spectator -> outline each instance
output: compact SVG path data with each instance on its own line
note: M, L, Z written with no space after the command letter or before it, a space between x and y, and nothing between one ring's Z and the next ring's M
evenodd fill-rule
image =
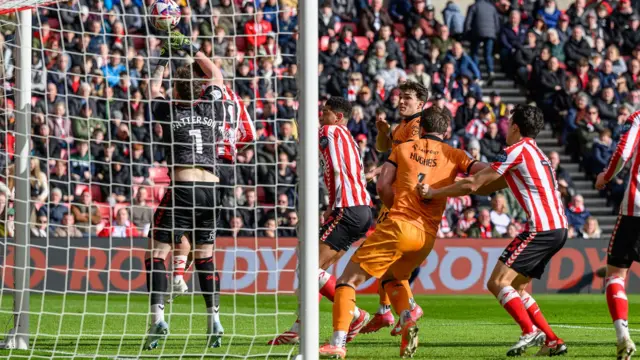
M82 237L83 235L81 231L75 226L75 219L72 213L66 213L63 218L61 226L55 227L54 234L55 237L67 238L76 237Z
M453 37L459 41L461 40L464 34L464 26L465 18L461 11L459 6L453 1L447 1L445 8L442 12L444 21L443 25L450 29Z
M584 224L580 233L583 239L600 239L602 231L601 230L597 218L593 217L594 216L589 216Z
M71 183L67 169L67 162L63 160L57 160L54 169L54 173L50 176L49 183L49 187L52 192L57 189L61 191L62 195L62 202L72 202L74 198L75 190L75 183Z
M71 119L73 135L76 139L84 140L88 140L91 134L97 129L99 129L106 133L106 127L104 121L100 119L93 117L93 109L89 106L83 106L80 111L80 115Z
M41 203L45 202L48 198L49 194L49 188L46 174L41 171L40 162L39 158L30 158L30 197L32 201L36 202Z
M131 220L138 230L141 236L146 237L148 235L153 217L153 210L146 201L149 197L148 191L146 187L140 187L137 192L135 201L132 208Z
M366 139L369 132L366 122L364 120L364 114L361 106L354 106L352 109L352 115L347 124L347 127L351 133L354 138L360 135L364 135Z
M39 238L47 238L49 235L49 228L48 221L47 217L45 213L40 213L37 217L37 223L32 226L31 229L31 235L36 237Z
M232 217L229 222L229 231L222 231L222 235L231 237L235 238L240 237L250 237L255 236L254 230L247 230L243 221L242 217L237 215Z
M601 85L603 88L609 86L613 88L616 86L618 76L613 70L613 64L611 60L605 58L601 71L597 74L599 74Z
M368 86L364 86L359 90L357 101L355 103L363 108L364 118L368 121L374 118L381 104L379 97L373 96L371 91Z
M569 171L564 168L560 165L560 156L557 151L553 151L549 153L549 158L557 180L563 180L569 185L566 187L572 188L574 187L572 179Z
M425 67L423 63L415 63L411 65L411 72L407 75L407 80L416 82L422 84L426 88L431 88L431 79L430 75L423 71Z
M603 171L607 167L612 156L616 148L616 144L613 142L611 130L607 129L603 129L600 133L598 138L594 141L591 158L589 164L588 170L590 170L591 175L596 175Z
M364 163L378 163L378 156L372 148L368 146L368 139L366 135L362 134L355 137L358 148L360 157Z
M266 35L272 31L272 26L270 22L264 19L264 15L262 11L258 10L255 15L255 18L250 19L244 26L245 31L243 32L247 35L246 39L248 43L256 48L262 45L266 42Z
M293 209L287 213L287 217L288 223L286 227L282 229L282 227L278 229L278 236L287 237L297 237L297 230L299 218L297 213Z
M580 195L575 195L566 210L567 219L570 225L577 229L581 229L586 221L587 218L591 215L589 211L585 209L584 202L584 198Z
M518 236L520 232L515 224L512 223L507 226L507 231L504 235L503 233L503 238L514 239Z
M507 214L506 201L505 197L501 194L497 194L492 200L492 209L490 213L491 223L495 229L500 235L500 237L506 233L508 225L511 223L511 217Z
M526 28L521 25L521 13L517 10L512 10L509 15L509 22L503 26L500 31L501 56L502 64L509 75L513 74L515 70L514 65L514 57L517 51L525 45L526 33Z
M411 30L411 36L406 39L405 46L405 51L408 65L420 64L424 65L425 59L429 58L429 50L430 44L429 40L425 37L422 28L419 26L414 26Z
M117 211L116 220L108 226L103 229L99 235L101 237L125 238L138 237L141 235L135 225L129 220L129 213L126 208L122 208Z
M91 204L91 195L89 191L85 189L80 198L81 202L72 205L71 208L75 221L76 227L82 232L84 236L91 235L96 235L96 225L100 224L102 219L97 206Z
M478 220L472 225L471 225L467 231L467 236L471 238L481 239L488 238L499 238L501 234L497 232L495 228L491 223L491 216L489 210L485 208L480 210L478 216Z
M347 91L349 84L349 77L351 73L350 59L346 56L342 56L339 63L339 68L335 71L331 77L331 82L328 89L330 94L333 96L345 97L347 95Z
M577 0L571 4L566 12L566 14L572 26L581 25L583 26L587 24L587 19L586 0Z
M383 0L372 0L371 7L361 12L360 20L359 24L361 28L361 33L365 34L370 41L374 39L374 34L378 32L384 25L393 26L393 22L386 9L383 8Z
M442 94L444 99L447 99L447 101L451 101L452 97L452 92L454 88L455 84L454 72L455 70L454 66L451 62L447 62L442 65L441 71L434 74L432 78L433 89L435 93L439 93Z
M544 8L538 10L538 16L541 16L545 24L550 28L555 28L561 16L561 12L557 8L555 0L546 0Z
M386 53L394 57L398 62L398 66L403 69L406 67L404 60L404 55L401 50L399 44L395 40L393 36L392 29L391 25L383 25L380 29L378 35L378 41L384 41L385 45Z
M53 226L62 224L63 216L69 212L68 208L64 205L61 204L62 196L62 192L57 188L52 190L50 202L44 205L40 208L39 213L48 216L49 222Z
M467 146L467 150L472 158L477 161L484 162L488 162L488 159L481 152L481 147L480 142L476 139L475 138L470 140Z
M488 83L490 84L495 76L493 62L493 46L500 28L500 20L498 12L494 4L487 0L476 0L476 2L469 7L465 24L465 32L471 35L471 55L475 63L478 64L478 52L481 44L484 44L484 52L485 60L489 74Z
M485 104L490 110L492 114L492 121L496 121L509 116L509 114L507 111L507 105L502 102L502 98L499 92L495 91L491 91L490 96L489 103Z
M393 57L393 55L388 55L386 61L386 67L380 71L379 75L384 79L385 87L385 91L391 91L392 89L397 87L401 79L403 79L406 81L407 76L405 71L402 69L397 67L398 59Z
M539 51L535 34L531 32L527 32L526 38L527 40L525 45L516 50L514 64L518 76L517 79L520 84L527 85L529 82L530 75L533 70L533 64L537 54Z
M556 29L552 28L547 31L547 41L544 45L549 48L551 52L551 56L557 58L560 63L564 63L566 59L564 51L564 45L561 40Z
M591 153L594 140L603 129L597 107L593 106L589 107L587 116L582 121L578 123L578 131L577 133L579 149L579 157L581 158L585 155Z
M540 83L542 87L541 89L542 101L548 104L551 100L555 93L559 92L562 88L565 82L565 74L564 70L559 67L559 62L557 58L551 57L548 63L548 67L542 70L541 74Z
M595 101L596 106L599 112L600 118L604 123L605 126L615 123L617 116L618 109L620 105L619 104L615 97L615 91L613 87L609 86L605 86L602 90L600 98Z
M455 42L446 58L448 62L454 63L455 73L458 75L465 75L469 76L472 80L479 80L481 76L477 63L472 60L469 56L465 54L460 42Z
M345 55L351 58L355 57L355 54L358 49L357 45L354 38L353 29L349 26L345 26L341 28L340 37L340 52Z
M453 123L453 131L457 133L462 134L466 126L470 121L479 117L479 111L477 107L477 99L472 93L468 93L464 99L464 104L457 109Z
M464 208L464 210L460 219L458 220L455 232L456 235L462 237L467 237L467 232L472 225L477 221L475 217L476 213L475 208L471 207Z
M348 0L333 0L332 2L333 8L333 13L340 17L341 22L357 22L358 10L356 6L356 2Z
M565 43L564 48L566 59L566 63L567 67L571 69L575 69L579 61L583 58L589 58L592 49L584 37L584 32L582 26L578 25L575 25L571 36L569 40Z
M469 94L478 99L482 98L482 93L478 83L473 81L471 77L467 74L461 74L457 76L456 83L453 90L451 94L452 99L457 102L463 102L465 97Z
M637 46L640 42L640 15L635 14L630 17L629 22L629 26L623 30L621 35L622 39L622 45L621 49L623 55L631 55L633 51Z
M439 62L443 60L449 51L452 47L456 40L450 37L448 27L442 25L439 30L437 35L431 40L432 44L430 48L430 55L429 60L427 66L432 69L431 73L435 72L440 67ZM435 56L434 49L437 49L437 56ZM439 66L435 67L436 63Z
M615 142L619 141L622 134L626 129L625 124L630 115L631 115L632 111L628 105L622 105L618 110L617 122L613 123L609 123L609 127L612 131L612 138Z
M339 22L339 18L335 15L334 15L330 1L326 1L322 6L319 13L319 36L327 36L334 37L336 34L336 27Z
M258 236L268 238L275 238L277 235L277 227L276 220L272 218L270 218L265 222L264 227L263 229L258 232Z
M618 47L614 45L610 45L606 51L606 60L610 60L612 67L612 72L618 76L622 75L623 73L627 72L627 66L624 60L620 55Z
M498 132L498 126L496 122L488 124L488 130L480 142L481 150L482 155L491 160L495 159L497 155L501 152L505 142L501 137Z

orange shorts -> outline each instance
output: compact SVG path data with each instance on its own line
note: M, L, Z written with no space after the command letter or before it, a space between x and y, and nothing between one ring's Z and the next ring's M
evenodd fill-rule
M413 270L425 260L433 248L435 241L435 236L421 230L413 225L401 220L388 218L378 225L373 234L366 239L352 257L352 261L359 264L361 268L373 277L381 278L389 269L397 280L408 280Z

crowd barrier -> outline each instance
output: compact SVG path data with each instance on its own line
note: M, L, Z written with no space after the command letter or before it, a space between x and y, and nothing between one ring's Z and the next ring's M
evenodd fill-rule
M31 238L31 287L34 291L93 293L142 293L146 291L144 264L147 240L142 238L51 238L47 239ZM228 293L253 294L293 293L298 285L295 274L297 262L296 255L297 239L291 238L221 238L217 240L216 261L217 267L221 272L221 291ZM509 241L504 239L439 239L426 262L422 264L419 276L413 285L414 294L480 294L486 292L486 283L497 259ZM568 240L564 248L552 259L542 279L534 281L532 291L539 293L599 293L603 291L602 269L606 266L607 240ZM12 271L8 271L13 264L14 247L10 238L0 244L0 261L3 289L13 287ZM629 293L640 293L640 269L634 266L630 272L628 289ZM356 246L328 271L334 274L341 274ZM375 293L377 288L376 280L372 279L358 288L361 293ZM191 281L196 279L188 272L187 279ZM196 283L191 288L198 288Z

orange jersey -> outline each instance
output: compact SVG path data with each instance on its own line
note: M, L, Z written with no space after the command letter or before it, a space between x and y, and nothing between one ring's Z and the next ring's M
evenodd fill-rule
M436 137L428 135L421 139L396 146L387 161L396 166L395 192L394 203L389 213L389 218L405 221L434 236L437 232L448 199L428 200L423 200L418 194L415 187L419 184L428 184L436 189L453 184L457 175L461 173L467 173L475 161L466 152L452 147Z
M398 145L405 143L405 142L417 140L419 139L420 127L420 112L412 118L411 117L405 120L401 120L397 127L393 130L392 135L392 150Z

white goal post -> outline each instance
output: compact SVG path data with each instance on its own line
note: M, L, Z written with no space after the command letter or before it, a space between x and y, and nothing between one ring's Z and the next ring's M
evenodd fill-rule
M15 191L13 199L15 215L15 238L12 242L14 264L8 264L4 261L8 258L8 242L4 242L0 274L12 273L13 289L7 289L5 279L0 279L0 307L10 296L13 300L13 327L0 345L1 357L6 354L29 358L46 358L41 351L55 356L60 341L51 339L54 349L40 348L36 338L40 336L47 342L47 338L56 335L56 329L49 334L39 333L44 325L39 319L44 305L29 307L31 288L31 273L35 270L44 270L45 275L51 269L45 258L46 269L31 264L31 227L32 215L30 185L31 136L32 76L32 8L39 5L23 1L9 0L0 3L0 14L17 12L16 20L15 39L11 45L15 56L15 84L13 91L15 98L15 129L13 135L15 139L15 174L9 175L15 179ZM310 360L318 358L320 335L318 292L318 250L319 206L320 202L318 178L318 78L317 73L319 57L318 40L318 0L301 0L298 7L299 25L299 38L297 58L299 70L297 75L299 108L296 121L299 131L299 156L297 168L300 178L297 188L299 199L298 209L300 216L298 228L298 244L300 248L298 283L300 290L298 310L301 322L301 339L299 352L287 349L290 358ZM87 354L79 350L81 345L75 344L75 351L60 350L59 354L96 358L105 358L99 352ZM89 338L100 343L105 335L113 337L120 336L120 341L125 342L128 336L134 335L138 338L145 334L100 334ZM119 348L116 356L157 357L167 354L121 353ZM66 336L60 324L57 335ZM222 313L235 310L235 299L233 308L222 309ZM194 356L185 346L185 352L181 355ZM85 298L85 312L91 300ZM218 356L243 357L226 353ZM67 290L56 293L64 298ZM273 351L274 355L280 355L284 351ZM34 293L33 297L44 295L45 289L38 295ZM83 324L85 320L85 314L80 314ZM132 316L142 316L137 312L132 312ZM108 316L110 310L106 309L104 316ZM86 316L95 316L100 314L92 313ZM107 322L103 319L102 330ZM115 270L105 269L109 274ZM13 352L17 350L26 350L27 352ZM257 356L246 354L245 358ZM139 292L131 291L137 297ZM87 296L91 293L87 286ZM114 358L110 353L106 358ZM47 0L41 3L52 4ZM128 321L125 314L124 323Z

